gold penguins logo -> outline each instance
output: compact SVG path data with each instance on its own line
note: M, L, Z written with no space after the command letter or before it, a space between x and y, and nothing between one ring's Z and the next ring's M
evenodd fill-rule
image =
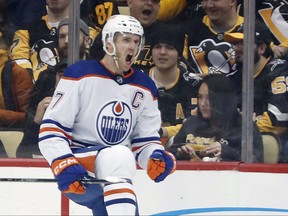
M30 51L31 57L31 63L32 61L34 79L37 79L40 72L46 69L48 65L51 66L55 66L58 62L58 56L56 48L56 45L54 41L46 41L42 39L36 42L32 47Z
M264 1L263 4L267 6L266 7L258 11L263 20L280 43L284 42L288 36L288 5L287 1L280 0L276 1L270 1L272 0L268 1Z
M230 43L226 42L215 43L213 39L206 39L201 42L198 46L189 46L189 50L193 60L201 73L206 74L211 74L220 73L232 75L236 72L235 53L234 49Z

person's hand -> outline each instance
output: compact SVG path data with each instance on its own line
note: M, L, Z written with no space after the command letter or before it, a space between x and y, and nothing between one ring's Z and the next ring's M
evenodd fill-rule
M215 142L209 145L207 145L207 146L204 150L203 148L203 152L207 155L210 155L211 154L215 156L215 157L219 157L221 156L222 146L219 142Z
M88 176L87 170L81 165L73 155L66 155L66 157L57 159L53 161L51 168L54 175L57 181L59 190L63 191L65 193L70 193L81 194L85 193L85 189L83 185L77 180L83 179L83 178Z
M182 146L178 148L177 149L177 157L181 158L185 160L190 160L196 157L198 157L193 148L190 144L187 144Z
M162 150L154 150L150 157L149 161L148 162L147 173L150 178L156 182L159 182L164 180L167 176L175 171L176 165L176 160L174 156L170 152Z
M37 108L34 119L34 122L38 124L41 124L44 114L46 110L52 99L52 97L45 97L44 99L39 102Z
M281 46L274 45L271 47L274 53L274 58L281 58L288 52L288 48Z

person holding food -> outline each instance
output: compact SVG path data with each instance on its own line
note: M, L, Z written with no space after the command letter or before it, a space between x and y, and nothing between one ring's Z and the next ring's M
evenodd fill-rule
M184 122L180 130L175 136L172 145L166 149L174 154L177 160L186 160L197 161L201 160L206 161L241 161L241 115L237 108L239 102L239 98L236 93L235 89L229 78L224 75L218 74L211 74L204 77L198 91L198 100L197 115L192 115ZM263 162L263 148L262 137L256 124L254 122L253 137L253 162Z

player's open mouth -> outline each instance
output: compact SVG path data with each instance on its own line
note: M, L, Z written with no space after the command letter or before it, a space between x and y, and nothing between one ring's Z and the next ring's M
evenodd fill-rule
M129 54L127 55L125 60L127 64L131 64L132 62L132 57L134 56Z
M142 12L142 13L144 16L148 16L153 12L149 9L144 9Z

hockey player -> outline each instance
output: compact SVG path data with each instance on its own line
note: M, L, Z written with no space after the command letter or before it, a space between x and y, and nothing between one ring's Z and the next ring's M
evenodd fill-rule
M109 18L102 31L103 47L106 53L101 61L93 60L81 61L69 67L65 72L56 89L51 102L45 114L40 128L39 141L39 147L43 156L47 159L57 180L59 189L75 202L91 209L94 215L138 215L138 211L136 195L132 183L136 170L135 159L141 168L146 169L149 177L157 183L163 180L174 171L176 163L175 158L162 147L158 133L161 122L157 99L157 90L153 81L145 74L139 71L131 69L134 60L140 52L143 45L143 29L140 23L134 17L123 15L116 15ZM128 180L127 183L96 185L81 183L81 179L91 177L102 179L110 176L114 176Z

